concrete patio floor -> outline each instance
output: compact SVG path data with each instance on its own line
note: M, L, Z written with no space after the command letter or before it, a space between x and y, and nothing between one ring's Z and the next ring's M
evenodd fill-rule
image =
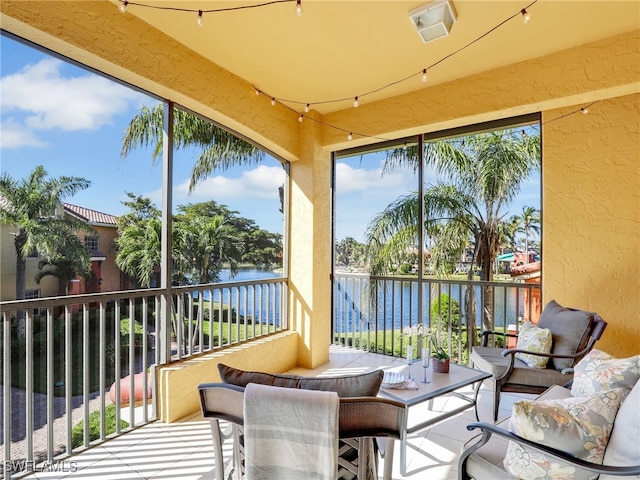
M122 435L67 459L56 465L57 471L37 472L25 478L78 480L83 479L169 479L202 480L214 479L214 469L215 461L209 422L198 413L173 424L155 422ZM409 435L409 447L407 455L407 476L400 475L399 460L399 446L397 442L393 470L393 479L412 479L447 480L457 478L457 463L460 450L465 441L477 433L466 431L466 425L475 421L473 409L469 409L424 431ZM330 347L330 362L314 370L294 369L291 373L310 375L329 375L355 373L402 363L402 359L338 347ZM478 400L480 420L491 421L491 394L482 387ZM510 415L512 403L520 398L531 398L531 395L504 394L501 404L500 419ZM432 409L445 409L457 400L454 396L435 400ZM226 463L232 456L232 444L228 440L223 446ZM420 407L411 407L409 422L421 415ZM415 378L422 374L420 366L414 363L413 372ZM383 460L378 471L382 472Z

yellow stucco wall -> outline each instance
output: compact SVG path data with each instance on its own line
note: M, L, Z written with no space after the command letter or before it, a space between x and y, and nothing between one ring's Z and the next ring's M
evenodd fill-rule
M301 124L301 159L290 166L291 187L290 192L290 224L289 228L290 244L289 277L290 281L289 292L289 312L290 326L300 334L298 365L307 368L315 368L328 360L331 337L331 203L331 154L319 145L320 129L316 122L306 121Z
M283 372L293 369L297 364L298 335L294 332L283 332L255 341L243 345L235 346L168 365L159 367L157 374L158 413L159 419L165 422L173 422L191 415L200 410L200 403L196 386L202 383L219 382L220 378L217 368L219 362L239 369L275 373Z
M2 273L0 276L0 301L16 300L16 256L13 233L15 232L15 228L7 225L0 225L0 270ZM56 278L51 276L44 277L39 284L35 280L35 276L38 271L39 258L34 257L26 258L26 269L25 273L26 285L26 289L31 290L40 290L40 297L54 296L58 296L58 282Z
M616 356L640 354L640 95L636 94L601 101L591 106L587 115L571 115L556 121L552 120L575 110L570 108L543 112L543 234L542 238L543 258L542 282L544 302L554 299L563 305L595 311L608 322L608 327L597 347Z

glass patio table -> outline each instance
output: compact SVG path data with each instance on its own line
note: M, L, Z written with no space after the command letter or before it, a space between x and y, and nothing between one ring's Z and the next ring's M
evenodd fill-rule
M473 394L469 395L456 391L491 377L491 374L471 368L451 363L449 373L435 373L430 368L429 377L430 383L423 383L418 379L416 379L417 390L405 389L381 388L379 394L385 397L404 403L407 407L404 424L406 430L401 438L400 457L400 473L406 476L407 446L408 435L422 430L472 407L475 409L476 420L478 419L477 404L478 389L473 388ZM408 420L410 408L425 402L447 394L451 395L463 400L463 404L454 408L439 413L415 424L409 425ZM388 370L404 374L408 372L409 366L405 365L401 367L395 367Z

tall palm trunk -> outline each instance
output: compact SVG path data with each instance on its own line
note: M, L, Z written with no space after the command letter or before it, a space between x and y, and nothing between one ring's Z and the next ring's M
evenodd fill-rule
M23 249L27 240L26 233L20 228L15 236L14 244L16 252L16 278L15 282L16 300L24 300L26 296L26 260L23 256ZM22 339L26 334L26 330L25 317L26 313L23 309L16 312L16 321L18 336Z
M483 330L493 330L494 326L494 288L490 285L486 285L483 287L485 291L484 296L482 319L483 317ZM481 280L488 282L493 281L492 259L488 249L484 249L481 265L482 269L481 268L482 275Z

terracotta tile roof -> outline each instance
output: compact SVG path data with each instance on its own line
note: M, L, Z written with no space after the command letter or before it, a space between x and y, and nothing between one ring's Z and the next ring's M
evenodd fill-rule
M512 267L509 274L513 277L540 271L541 267L541 262L537 261L532 263L520 265L521 266Z
M65 212L69 213L72 215L82 218L92 224L109 225L116 226L117 217L112 215L100 212L90 209L66 203L64 205Z

